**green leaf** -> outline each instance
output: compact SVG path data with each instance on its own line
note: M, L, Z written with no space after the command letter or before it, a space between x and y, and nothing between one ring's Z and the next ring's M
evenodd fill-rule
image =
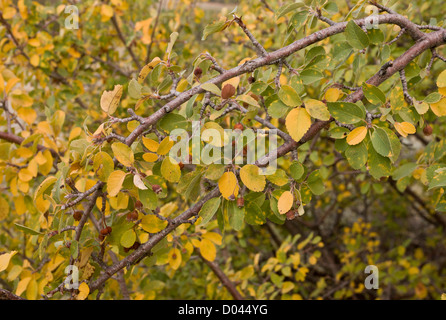
M143 189L138 189L138 193L139 199L145 208L152 210L155 210L157 206L158 202L157 196L153 190L149 189L141 190Z
M281 6L279 10L278 10L276 14L276 18L277 20L279 19L288 13L293 11L305 5L303 2L297 2L295 3L291 3Z
M229 223L232 228L237 231L239 231L242 229L245 216L245 211L244 207L240 208L237 206L236 201L232 201L228 202L228 217Z
M414 170L418 167L418 164L416 163L406 163L397 168L393 171L392 176L394 180L398 180L407 176L411 175Z
M25 226L17 223L14 223L15 226L20 230L26 233L26 234L35 235L41 235L44 234L38 231Z
M141 84L136 81L138 80L133 79L129 82L128 90L129 96L133 99L139 100L142 96L141 90L142 88Z
M302 177L305 171L305 169L303 165L299 162L295 161L290 165L290 172L291 176L294 180L299 181Z
M182 129L186 130L188 125L188 121L182 116L180 114L170 113L169 113L160 120L159 123L160 128L169 133L174 130L177 129Z
M436 187L446 187L446 167L444 168L438 169L436 170L434 175L429 184L429 190Z
M346 158L352 168L356 170L362 169L366 165L368 158L368 151L366 145L364 141L362 141L362 142L356 145L349 145L346 150L345 153Z
M201 88L212 93L213 93L218 96L221 96L221 91L215 84L211 83L203 83L201 86Z
M308 85L320 80L324 78L323 74L320 72L316 70L312 69L305 69L300 73L300 77L304 85Z
M360 107L356 104L348 102L339 101L337 102L327 102L327 106L330 113L336 120L344 124L354 124L360 121L365 119L365 111Z
M378 88L370 84L364 83L362 87L363 89L364 95L370 103L375 104L382 104L386 102L386 98L383 92Z
M325 191L325 187L319 170L314 170L309 176L307 180L307 184L313 194L318 195L322 195Z
M178 182L181 176L181 170L178 164L175 160L170 157L166 157L163 161L161 165L161 173L162 175L167 181L172 182Z
M386 177L390 175L391 173L392 167L390 159L381 155L375 151L370 142L368 146L368 164L369 172L375 179L379 179L382 177Z
M263 211L256 202L248 202L245 206L245 213L246 211L245 218L245 222L251 225L261 225L265 223L266 221L266 217ZM247 202L245 198L245 203Z
M345 31L346 40L350 45L352 47L356 49L361 50L365 48L369 45L369 39L366 33L352 20L350 20L347 24Z
M372 134L371 141L374 148L379 154L390 159L393 163L398 159L401 149L401 144L398 138L393 131L387 128L383 128L377 127Z
M221 203L221 199L220 197L216 197L209 200L203 205L199 212L199 216L202 217L202 221L201 221L200 225L204 225L208 223L213 217L217 211Z
M220 20L218 21L213 23L206 26L203 32L202 40L206 40L206 38L210 35L214 33L219 32L225 29L230 23L230 22L224 20Z

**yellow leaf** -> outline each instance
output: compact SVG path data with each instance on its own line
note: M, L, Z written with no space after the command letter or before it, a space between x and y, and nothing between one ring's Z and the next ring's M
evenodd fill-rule
M5 93L8 94L11 89L19 82L20 82L20 79L18 78L12 78L8 80L5 87Z
M79 286L78 291L79 289L79 294L78 294L76 299L79 300L85 300L88 296L90 292L90 289L88 285L84 282L82 282Z
M200 243L200 252L203 257L204 258L209 261L214 261L216 257L216 248L215 246L210 240L206 239L202 239Z
M102 110L110 115L114 113L115 112L117 108L123 92L123 86L121 85L115 85L113 90L111 91L104 91L101 97L100 104Z
M446 87L446 70L445 70L441 72L437 79L437 85L439 88Z
M4 219L8 216L10 209L9 203L6 201L4 197L0 196L0 221ZM17 206L16 204L16 208L17 210ZM1 272L1 268L0 266L0 270Z
M442 97L441 100L435 103L430 104L431 109L433 113L439 117L444 116L446 116L446 97Z
M264 175L259 175L259 169L256 165L248 164L246 165L240 169L240 178L247 188L255 192L260 192L264 189L266 184L266 180Z
M280 214L284 214L288 212L292 207L294 200L293 194L289 191L286 191L282 193L283 194L279 197L278 204L278 209Z
M215 232L207 232L202 235L202 238L207 239L211 241L215 244L217 245L221 245L222 243L222 236L219 234Z
M367 129L365 126L361 126L361 127L356 128L350 132L347 136L346 140L349 145L356 145L362 142L366 136L367 134Z
M11 258L18 252L16 251L11 251L11 252L0 255L0 272L1 272L7 269L8 266ZM2 199L1 197L0 199Z
M298 143L311 126L311 118L307 111L304 108L298 107L291 110L288 114L286 118L285 124L288 131L291 137Z
M219 189L223 197L228 200L229 200L230 196L232 200L235 200L238 194L239 188L236 176L231 172L225 172L220 178L218 182Z
M416 128L410 123L408 122L404 122L398 123L400 122L395 122L394 124L395 128L401 136L406 137L407 137L408 134L413 134L416 132Z
M182 260L182 256L180 250L177 248L172 248L169 252L168 257L169 265L173 270L177 270L181 264Z
M162 162L160 170L162 175L167 181L172 182L177 182L180 180L181 176L181 170L179 165L175 160L170 157L166 157Z
M342 91L336 88L330 88L326 91L325 96L325 100L328 102L336 102L339 98L342 93Z
M13 7L7 7L3 9L3 13L2 14L4 19L10 19L14 17L16 13L16 9Z
M101 17L102 15L101 21L104 22L109 20L113 15L113 8L111 6L104 4L101 7Z
M30 64L35 67L37 67L39 65L40 59L39 55L35 54L32 56L31 56L30 60Z
M321 101L320 101L313 99L309 99L309 100L305 102L305 108L310 115L312 117L323 121L327 121L329 120L331 116L326 105Z
M141 220L141 227L147 232L151 233L155 233L159 232L164 229L167 225L167 221L164 221L151 214L149 214L144 216Z
M32 278L31 277L27 277L23 279L18 283L16 291L16 295L20 296L27 288L28 285Z
M168 135L167 137L163 139L159 145L158 149L156 151L158 155L166 155L170 150L174 144L174 141L170 139L170 138Z
M31 108L19 108L17 111L18 116L22 119L29 125L33 124L35 121L37 117L37 114L35 110Z
M157 151L159 147L159 143L152 139L144 137L142 137L142 140L143 144L149 151L153 152L157 152Z
M125 166L128 167L132 166L134 161L134 154L131 148L127 145L123 143L119 142L115 142L111 147L113 151L114 155L119 162Z
M143 154L143 159L147 162L155 162L158 158L157 154L153 153L147 153Z
M107 183L107 191L110 197L113 197L117 195L121 189L123 183L126 175L126 173L120 170L117 170L112 172L108 178Z
M153 70L155 66L159 64L161 61L162 60L158 57L155 57L153 60L142 68L138 76L138 81L140 84L143 83L148 74Z
M27 287L26 294L26 298L29 300L34 300L37 298L38 288L37 281L34 279L32 279L29 283Z

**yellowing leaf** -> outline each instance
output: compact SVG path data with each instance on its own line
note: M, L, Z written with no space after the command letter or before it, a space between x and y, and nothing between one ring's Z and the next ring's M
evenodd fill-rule
M40 59L39 55L35 54L32 56L31 56L30 60L30 64L35 67L37 67L39 65Z
M205 259L212 262L213 261L215 260L216 256L216 248L215 246L210 240L206 239L202 239L200 243L200 252L204 259Z
M8 216L10 209L9 203L6 201L4 197L0 196L0 221L4 219Z
M398 123L400 122L395 122L394 124L395 128L401 136L406 137L407 137L408 134L413 134L416 132L416 128L410 123L408 122L404 122Z
M288 212L292 207L294 200L293 194L289 191L286 191L282 193L283 194L279 197L278 204L278 209L280 214L284 214Z
M170 157L166 157L163 161L161 165L161 173L162 175L167 181L172 182L177 182L180 180L181 174L181 170L178 164L174 159Z
M3 9L3 13L2 14L4 19L10 19L14 17L16 13L16 9L13 7L7 7Z
M143 157L144 161L149 162L154 162L158 159L158 155L154 153L146 153L142 155L144 156Z
M121 85L115 85L113 90L111 91L104 91L101 97L100 104L102 110L110 115L114 113L115 112L117 108L123 92L123 86Z
M325 96L325 100L328 102L335 102L338 100L342 93L342 91L336 88L330 88L326 91Z
M27 288L28 285L32 278L31 277L28 277L24 278L18 283L16 291L16 295L20 296Z
M233 172L225 172L220 178L218 182L219 189L223 197L228 200L229 200L230 196L232 200L235 200L238 194L239 188L238 184L237 179Z
M16 251L11 251L11 252L0 255L0 272L1 272L7 269L8 266L11 258L18 252Z
M211 241L215 244L217 245L221 245L222 243L222 235L219 234L215 232L207 232L202 235L202 238L207 239Z
M248 164L246 165L240 169L240 178L247 188L255 192L260 192L264 189L266 184L266 180L264 175L259 175L259 169L256 165Z
M78 291L79 289L79 294L78 294L76 299L79 300L85 300L88 296L90 292L90 289L88 285L84 282L82 282L79 286Z
M158 149L156 151L158 155L166 155L170 150L174 144L174 141L170 139L170 138L168 135L167 137L163 139L159 145Z
M152 152L156 152L157 151L159 147L159 143L154 140L150 139L151 138L142 137L142 141L144 146L150 151Z
M161 59L159 57L155 57L152 61L143 67L140 72L138 76L138 81L141 85L142 84L147 76L154 68L156 66L161 62Z
M307 111L303 108L299 107L291 110L287 115L285 123L287 130L292 138L298 143L311 126L311 118Z
M446 87L446 70L445 70L441 72L437 79L437 85L439 88Z
M177 270L181 264L182 260L182 256L180 250L177 248L173 248L169 251L168 258L169 265L173 270Z
M132 247L136 240L136 234L134 230L132 229L130 229L125 232L122 235L120 239L120 243L124 248L128 248Z
M19 82L20 82L20 79L15 77L14 78L10 78L7 82L5 88L5 93L8 94L12 88L14 88L15 85Z
M431 103L430 106L433 113L439 117L444 116L446 116L446 97L442 97L439 101L435 103Z
M164 229L167 225L167 221L164 221L151 214L149 214L144 216L141 220L141 227L147 232L152 233L156 233Z
M363 141L367 134L367 129L365 126L361 126L361 127L356 128L350 132L347 136L346 140L349 145L356 145Z
M111 147L113 151L114 155L119 162L125 166L128 167L132 166L134 161L134 154L131 148L125 144L120 142L115 142Z
M109 175L107 182L107 191L110 197L113 197L117 195L121 189L123 183L126 175L126 173L120 170L116 170Z
M305 109L307 110L311 117L324 121L328 121L331 117L327 107L322 101L315 100L313 99L309 99L309 100L305 102Z

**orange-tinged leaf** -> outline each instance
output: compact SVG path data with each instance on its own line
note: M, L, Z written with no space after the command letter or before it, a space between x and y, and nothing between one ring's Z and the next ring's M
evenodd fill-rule
M367 134L367 129L365 126L361 126L361 127L356 128L350 132L347 136L346 140L349 145L356 145L363 141Z
M283 194L279 197L278 204L278 209L280 214L284 214L288 212L292 207L294 200L293 194L289 191L286 191L282 193Z
M216 256L216 248L215 246L210 240L206 239L202 239L200 243L200 252L204 259L205 259L212 262L213 261L215 260Z
M154 140L149 138L143 137L142 136L142 140L143 144L148 150L152 152L156 152L158 149L160 144Z
M400 122L395 122L394 124L395 128L401 136L406 137L407 137L408 134L413 134L416 132L416 128L410 123L408 122L404 122L398 123Z
M110 197L113 197L117 195L121 189L123 183L126 175L126 173L120 170L116 170L111 173L108 178L107 183L107 191Z
M18 252L16 251L11 251L11 252L0 255L0 272L6 270L10 262L10 259Z
M88 296L90 293L90 289L86 282L82 282L79 286L78 291L79 289L79 294L78 294L76 299L79 300L85 300Z
M229 200L230 196L232 200L235 200L238 194L239 188L238 184L237 179L233 172L225 172L220 178L218 182L219 189L223 197L228 200Z
M297 142L302 138L311 126L311 118L307 111L303 108L299 107L291 110L287 115L285 123L287 130L292 138Z

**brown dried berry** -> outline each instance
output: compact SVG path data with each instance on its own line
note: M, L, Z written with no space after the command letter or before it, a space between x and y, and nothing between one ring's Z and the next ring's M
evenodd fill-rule
M112 228L109 226L105 229L107 229L109 235L112 231Z
M128 248L124 247L123 249L125 253L128 253L129 252L131 248Z
M198 78L200 78L202 74L203 71L202 70L199 66L197 66L194 71L194 75Z
M251 75L248 79L248 83L251 84L255 82L257 80L252 76Z
M430 136L433 132L433 128L428 124L423 128L423 132L425 136Z
M179 162L179 164L180 170L184 168L184 164L181 162Z
M234 194L231 194L228 198L228 200L233 201L236 199Z
M138 219L138 213L135 209L134 211L128 213L127 215L127 219L131 221L134 221Z
M224 99L228 99L235 94L236 90L236 89L233 85L228 83L229 84L224 85L221 92L221 97Z
M240 209L241 208L244 206L244 199L243 197L239 197L237 200L237 205Z
M158 185L154 184L153 186L152 184L152 189L156 194L160 194L158 193L162 192L162 188Z
M108 233L108 228L103 228L105 229L100 230L100 234L103 236L104 236L108 235L109 231Z
M137 200L135 203L135 208L138 209L142 209L143 207L143 205L141 201Z
M101 243L105 238L105 235L104 237L101 233L98 238Z
M83 211L77 210L79 211L75 211L73 214L73 216L74 220L79 221L80 221L83 215Z
M296 212L295 210L291 210L287 212L286 215L286 216L288 220L292 220L296 218L297 214L296 216Z
M237 130L243 130L244 126L242 125L244 124L238 123L234 125L234 129Z

